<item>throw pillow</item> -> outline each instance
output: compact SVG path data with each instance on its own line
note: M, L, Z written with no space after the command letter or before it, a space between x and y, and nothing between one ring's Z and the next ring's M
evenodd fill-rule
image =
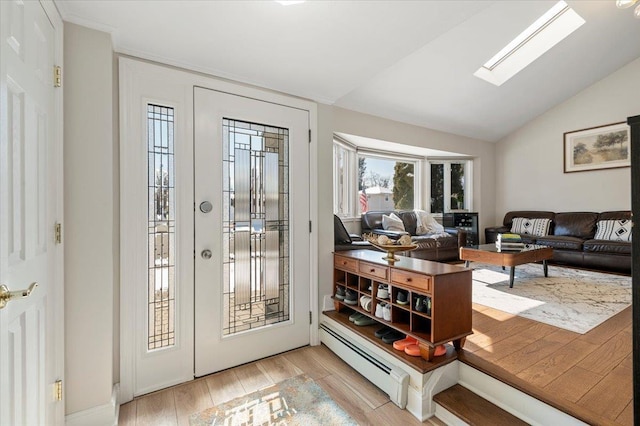
M517 217L512 220L512 226L510 232L519 234L523 234L535 236L547 236L549 231L551 220L549 219L538 218L534 219Z
M404 224L398 216L393 213L389 215L383 215L382 220L383 229L385 230L401 232L405 232Z
M415 210L417 220L416 233L417 235L434 234L439 234L444 232L444 227L433 218L433 216L423 210Z
M594 239L620 241L632 241L632 220L622 219L624 220L602 220L597 222L597 228Z

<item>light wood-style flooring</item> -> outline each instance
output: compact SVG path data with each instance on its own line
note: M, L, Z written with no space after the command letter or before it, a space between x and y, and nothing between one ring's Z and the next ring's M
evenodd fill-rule
M120 407L119 424L123 426L139 426L148 425L159 426L188 425L190 415L220 403L255 391L299 374L305 373L327 392L356 422L362 425L417 425L422 424L406 410L401 410L389 400L388 396L351 368L326 347L322 345L303 348L227 370L177 386L140 397ZM443 426L442 422L434 418L423 424Z
M459 359L508 383L590 424L633 425L632 396L632 313L630 307L584 335L578 334L479 305L473 304L473 335L468 337ZM188 415L302 373L311 377L352 417L361 425L410 425L419 423L412 415L391 403L386 395L351 368L324 346L307 347L221 372L139 398L120 407L120 425L188 425ZM443 425L439 420L434 418L425 424Z
M591 424L633 425L632 382L632 308L629 307L586 334L579 334L509 314L480 305L473 304L473 335L468 336L463 352L459 356L460 360L486 371L540 399Z

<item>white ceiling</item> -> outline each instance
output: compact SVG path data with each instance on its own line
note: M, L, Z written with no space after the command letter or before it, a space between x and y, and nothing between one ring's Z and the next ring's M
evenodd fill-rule
M272 1L159 1L55 0L65 20L112 33L115 51L215 75L370 114L483 140L496 141L552 107L640 56L640 20L633 18L632 10L618 10L614 1L566 1L587 22L577 31L499 88L473 76L477 69L556 2L550 1L311 1L291 6L283 6Z

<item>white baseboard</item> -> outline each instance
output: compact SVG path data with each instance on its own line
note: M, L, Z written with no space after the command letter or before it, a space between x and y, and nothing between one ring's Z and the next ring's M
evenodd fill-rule
M65 422L66 426L113 426L118 424L119 408L119 384L115 384L113 387L111 399L109 403L99 406L94 407L78 412L65 416Z

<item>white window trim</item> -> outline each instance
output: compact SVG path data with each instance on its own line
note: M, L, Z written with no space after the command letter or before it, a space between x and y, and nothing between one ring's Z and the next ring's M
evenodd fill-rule
M425 159L425 182L430 182L431 178L431 164L444 164L445 168L444 173L445 177L444 183L444 213L451 213L451 202L450 198L451 186L450 178L446 178L448 176L450 177L451 164L464 164L464 171L465 181L464 190L465 192L464 211L473 211L473 158L432 158ZM424 192L425 200L431 200L431 185L425 185ZM431 213L431 205L430 204L424 209ZM434 216L441 216L441 213L433 213Z

